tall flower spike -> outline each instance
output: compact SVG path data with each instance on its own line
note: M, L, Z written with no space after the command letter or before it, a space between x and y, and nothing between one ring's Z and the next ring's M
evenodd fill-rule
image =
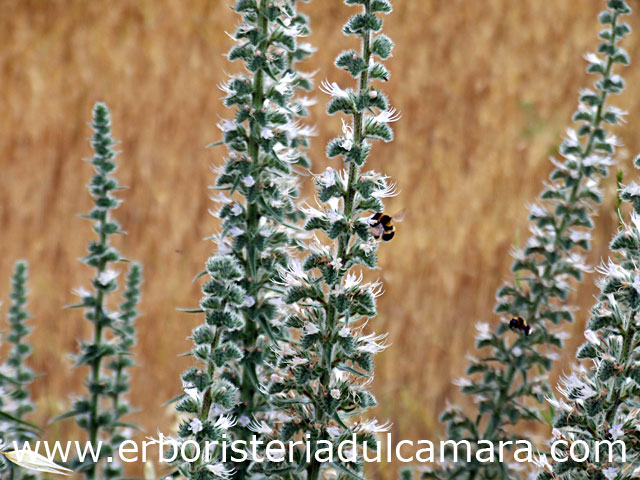
M81 343L81 352L75 357L77 366L88 367L89 373L86 381L87 395L74 402L71 410L58 418L75 417L78 426L86 431L88 439L96 452L99 441L102 446L100 451L101 459L114 455L114 448L119 444L123 429L119 411L112 406L114 392L122 393L123 383L106 371L107 362L117 361L121 352L122 315L128 315L125 305L125 312L109 311L106 306L108 298L118 287L119 272L113 265L124 260L119 253L109 242L111 235L122 233L120 226L110 215L122 202L112 194L121 188L113 174L116 169L115 158L118 152L113 149L115 142L111 136L110 114L105 104L97 103L94 108L92 126L94 134L90 141L95 154L89 160L96 171L88 187L94 201L94 207L85 217L94 223L93 230L99 237L88 245L88 255L82 259L83 263L96 271L92 280L92 289L78 288L75 292L81 299L81 303L70 306L84 309L84 318L93 325L93 338ZM97 478L99 464L88 458L83 461L75 460L72 464L75 471L82 472L88 480ZM116 469L106 468L105 473L110 479L117 474Z
M33 373L27 364L32 348L25 340L31 330L25 322L30 318L26 310L27 298L27 282L28 266L25 261L19 261L15 265L11 280L10 305L7 319L10 327L6 339L10 346L10 350L7 358L0 368L0 441L10 445L14 442L22 443L34 439L37 434L37 428L25 422L25 416L35 409L30 397L30 386L35 377ZM12 470L10 477L16 480L27 478L31 476L9 464L3 457L0 461L0 477L2 472Z
M110 390L106 393L110 396L112 403L112 416L114 425L124 417L132 412L132 408L127 401L126 396L130 389L129 385L130 377L127 371L134 366L133 356L133 348L137 342L135 320L139 315L137 308L141 294L140 287L142 280L142 266L135 262L130 268L125 283L125 290L122 295L123 299L117 319L114 323L115 339L117 355L107 363L111 374ZM129 439L131 429L112 429L110 431L110 447L112 451L117 451L122 442ZM121 463L114 461L104 463L103 479L122 478L124 472Z
M296 69L297 63L310 55L314 48L298 40L309 33L307 18L296 10L298 2L290 0L238 0L233 9L243 18L232 37L236 42L228 54L229 60L244 62L245 72L231 77L221 88L226 106L235 109L234 118L221 120L218 124L228 153L223 165L213 168L218 174L214 189L219 192L212 198L222 206L213 214L221 220L221 232L211 238L217 245L217 253L207 261L202 299L197 313L204 314L203 323L194 330L191 354L198 363L182 374L185 392L176 404L176 409L186 417L178 431L180 443L196 441L200 446L228 435L230 439L247 440L255 433L249 428L256 415L272 412L271 399L264 394L262 387L271 378L275 355L272 347L287 334L282 325L281 287L276 284L278 268L288 268L291 248L300 246L300 234L293 225L302 216L296 206L299 174L310 165L304 151L314 130L301 122L313 100L297 96L298 91L312 89L311 76ZM179 473L188 478L217 478L231 476L240 479L259 474L259 466L246 462L225 465L217 454L209 458L178 465Z
M640 471L640 421L638 417L638 399L640 395L640 291L638 287L640 280L640 187L635 182L621 189L621 199L634 205L630 220L622 225L609 246L617 260L609 260L609 264L600 270L604 277L599 281L601 293L586 325L585 342L578 348L577 357L583 364L562 381L558 389L564 400L549 400L556 412L553 422L553 443L559 440L578 445L582 442L582 448L572 450L573 457L569 457L569 444L558 442L538 474L537 480L598 478L613 480L636 477ZM577 462L576 453L580 456L586 455L583 462ZM640 168L640 156L635 161L636 167ZM613 445L609 450L607 442Z
M572 307L565 304L573 282L581 281L586 267L581 251L588 251L595 205L601 202L600 181L607 173L619 141L605 130L606 125L616 125L622 121L622 111L605 103L610 95L623 91L625 81L612 71L615 64L627 65L630 61L625 51L616 44L630 32L629 25L620 22L620 17L631 12L624 0L607 0L607 9L598 16L605 29L598 35L603 41L598 48L598 54L587 55L588 72L598 76L594 90L587 89L580 92L580 104L572 119L579 125L576 130L570 129L560 148L563 161L551 159L556 167L540 197L540 203L530 208L531 235L523 249L514 249L514 280L498 289L496 312L504 316L492 332L487 326L476 338L476 346L483 354L469 365L466 372L470 379L460 383L462 393L474 397L478 411L466 412L457 406L449 407L440 418L446 423L447 439L470 441L472 462L447 462L440 468L423 472L424 478L457 479L488 478L510 479L520 478L521 473L501 462L479 463L475 456L479 441L487 440L495 443L523 437L520 431L513 433L510 427L525 420L543 420L537 407L549 393L547 375L557 355L552 349L562 347L565 334L558 326L573 320ZM511 325L510 318L522 317L530 330L517 319ZM466 460L466 452L460 456Z
M360 38L361 52L347 51L337 56L336 65L349 72L356 80L356 88L343 88L327 81L321 89L331 96L327 108L329 114L341 112L350 118L350 125L344 124L345 135L332 140L327 147L328 157L342 157L345 169L339 172L330 168L315 177L319 208L308 207L305 228L323 238L327 237L332 241L324 245L317 238L308 245L308 254L302 264L295 263L281 271L281 282L286 291L285 300L292 308L286 323L293 335L274 346L279 356L273 375L265 387L279 412L266 417L270 430L264 430L265 440L274 439L287 442L299 436L309 440L309 445L296 445L281 462L263 463L263 471L270 478L317 480L323 478L361 477L363 468L362 451L357 449L340 458L337 453L339 443L355 435L360 445L364 440L375 449L375 434L388 429L389 425L371 421L350 422L347 417L362 414L377 403L369 388L373 375L373 356L387 346L384 335L367 334L363 331L368 319L376 316L376 299L380 292L379 284L363 282L361 269L376 267L378 243L372 235L371 212L383 211L382 199L391 192L385 176L363 169L374 139L392 140L393 132L387 121L395 119L384 94L371 85L372 80L389 78L389 73L380 61L391 56L392 40L379 32L382 26L380 14L391 12L391 3L386 0L347 0L347 5L361 5L362 11L347 21L344 32ZM316 454L326 458L327 448L333 452L333 462L323 462Z

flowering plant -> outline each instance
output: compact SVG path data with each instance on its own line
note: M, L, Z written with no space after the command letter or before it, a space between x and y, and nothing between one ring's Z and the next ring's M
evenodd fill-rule
M578 108L573 117L579 127L568 130L559 150L564 160L551 159L555 167L540 196L540 202L530 208L531 235L523 248L514 248L512 270L516 278L498 289L496 313L508 316L492 330L487 322L479 324L476 345L481 353L479 358L471 357L466 373L470 376L456 381L465 395L473 396L478 412L466 413L458 406L449 406L440 419L446 423L447 438L466 441L474 459L483 441L498 442L522 439L522 435L515 436L509 427L526 420L545 421L538 407L549 393L547 373L558 356L552 349L562 347L566 333L555 327L573 319L572 307L566 303L573 282L581 281L587 268L582 253L590 248L592 220L596 204L601 202L600 182L608 173L618 141L617 137L606 132L606 126L621 123L626 112L607 104L608 97L624 90L624 80L612 71L615 64L629 65L629 56L617 43L631 31L627 24L620 22L620 17L631 12L624 0L606 0L607 8L598 17L605 29L598 34L602 42L598 48L598 54L590 53L584 56L589 64L587 71L598 76L594 90L587 89L580 91ZM424 478L517 478L522 464L482 463L474 460L470 462L446 463L439 468L424 472Z
M135 342L135 331L132 321L137 314L135 309L139 298L140 266L134 263L130 269L121 311L110 311L107 306L108 297L118 288L117 278L120 273L111 266L125 260L109 241L111 235L123 233L119 224L111 217L111 213L121 202L112 194L121 188L112 174L116 170L114 143L111 133L110 115L106 105L99 103L94 106L92 127L94 132L91 142L95 155L89 160L96 172L88 186L94 201L94 208L84 217L94 222L93 230L99 237L88 245L88 255L83 258L82 262L96 271L91 283L92 289L79 288L74 291L82 301L70 308L84 308L84 318L93 325L93 339L81 343L81 352L75 356L76 366L86 366L90 370L86 381L87 395L75 401L71 410L58 418L75 417L78 426L87 431L88 439L96 452L98 441L102 442L102 447L99 451L102 459L112 456L126 436L121 416L131 411L123 398L128 389L126 370L132 364L129 356L131 347ZM90 458L73 461L74 470L83 472L89 480L96 478L99 465ZM104 478L114 478L122 475L122 470L117 462L104 462ZM105 366L112 372L107 373Z
M235 118L222 120L219 124L228 153L223 166L214 167L218 176L213 190L219 193L213 199L222 205L215 214L221 221L221 232L211 237L217 246L217 253L207 260L200 307L189 311L204 315L202 324L193 331L193 347L190 354L198 363L184 372L182 378L185 393L177 400L176 408L185 418L178 431L179 443L189 446L190 455L201 454L195 462L183 462L178 465L179 473L189 479L226 478L235 473L237 479L250 475L251 461L227 465L217 450L204 452L208 442L249 438L256 415L267 415L272 411L271 400L260 388L271 375L274 355L273 346L287 334L283 328L281 295L275 282L278 269L289 266L291 249L301 245L295 222L302 216L295 204L298 194L297 178L301 168L310 166L304 150L315 130L300 123L314 100L294 95L298 89L311 89L311 75L296 70L296 63L313 53L311 45L297 41L309 33L306 17L299 13L295 1L237 0L233 8L243 18L232 37L236 43L227 55L228 60L243 60L247 72L233 76L219 88L225 93L224 105L236 108Z

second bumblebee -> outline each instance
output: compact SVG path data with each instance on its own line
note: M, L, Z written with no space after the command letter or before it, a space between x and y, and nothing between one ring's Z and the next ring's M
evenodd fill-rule
M527 324L526 320L523 318L518 316L511 319L509 323L509 328L513 330L519 331L523 333L528 337L531 331L531 326Z

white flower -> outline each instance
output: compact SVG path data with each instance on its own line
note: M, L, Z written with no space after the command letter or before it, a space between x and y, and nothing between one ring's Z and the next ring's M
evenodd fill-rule
M224 133L235 130L237 128L236 127L235 123L227 119L222 119L217 125L218 128Z
M626 123L626 119L624 117L629 113L626 111L622 110L617 107L613 106L609 106L607 110L609 114L610 113L614 114L618 119L621 123Z
M334 169L330 167L326 167L328 168L321 174L317 176L317 183L321 185L326 188L331 187L336 184L336 178Z
M477 335L475 337L477 341L490 340L492 337L490 332L490 328L488 323L484 322L481 322L476 324Z
M208 464L205 468L215 476L223 479L227 479L231 478L234 473L234 469L227 469L223 463L218 463L216 464Z
M594 331L590 330L585 330L584 335L587 340L591 343L597 345L601 344L597 334Z
M263 127L260 132L260 137L264 139L270 139L274 137L274 134L272 130L266 127Z
M99 274L97 278L98 283L99 283L104 286L111 282L113 280L118 277L119 273L119 272L116 271L111 269L107 269Z
M198 401L200 397L201 394L192 382L183 382L183 390L188 396L194 400Z
M381 425L377 419L374 419L369 421L360 423L358 427L360 431L371 433L383 433L389 431L392 425L389 421Z
M254 178L250 175L246 175L242 180L242 183L248 188L252 187L256 183Z
M289 72L282 78L278 84L274 87L277 92L284 96L291 95L292 91L292 84L296 79L296 75Z
M264 421L257 422L259 421L255 420L254 420L248 425L248 429L256 433L261 434L271 434L274 430Z
M468 378L464 377L460 377L458 378L453 380L453 384L459 387L465 387L472 386L472 383Z
M333 97L348 99L349 97L348 92L340 88L336 82L329 82L328 80L324 80L321 85L320 90L325 93Z
M250 308L254 306L256 302L253 296L247 296L243 302L241 306Z
M242 229L237 226L234 226L228 230L230 231L228 232L231 237L237 237L243 234L244 232Z
M349 328L345 326L338 333L340 337L346 338L350 336L351 332Z
M90 297L91 296L91 292L83 287L77 287L72 290L73 294L78 296L82 298Z
M336 426L330 426L326 428L327 433L328 433L331 439L335 438L339 436L341 432L340 428Z
M612 426L608 431L608 432L611 436L613 440L616 440L624 435L624 431L622 427L622 424L618 423L612 425Z
M590 232L586 231L584 231L572 230L569 237L574 243L576 243L584 240L589 241L591 240L591 236Z
M334 399L340 399L341 395L341 393L339 389L337 388L333 388L335 389L331 389L330 394Z
M588 62L592 64L600 64L603 62L602 61L596 54L592 52L589 52L584 55L584 59Z
M347 151L351 151L353 147L354 141L354 136L352 127L347 124L343 118L342 123L342 128L344 139L340 146Z
M640 294L640 275L635 275L634 278L632 285L635 290Z
M512 350L513 355L516 357L520 357L522 354L522 350L521 348L516 346Z
M400 120L402 116L400 112L399 112L394 108L390 108L387 110L383 111L376 116L372 118L372 121L378 123L389 123L394 122Z
M235 202L234 202L231 208L231 211L234 216L238 216L242 214L243 210L242 206L239 203Z
M237 423L244 427L246 427L251 423L250 419L247 415L244 415L240 416Z
M358 351L367 353L371 354L375 354L388 348L388 344L379 343L379 341L385 339L387 336L387 334L376 335L373 333L368 335L361 337L357 340L360 345L357 346Z
M555 438L561 438L562 436L562 434L560 430L556 428L553 428L552 431L552 436Z
M304 329L304 333L307 335L313 335L319 332L320 331L318 327L313 323L309 322L305 325Z
M191 431L195 434L196 434L203 430L203 425L202 421L198 418L194 418L189 424L189 427Z
M221 430L225 430L225 431L232 427L236 425L237 421L233 419L234 418L230 415L223 415L218 418L214 424L214 427L220 428Z
M624 193L631 196L640 196L640 185L635 182L633 182L628 185L627 185L622 189L623 193Z
M614 467L610 467L602 470L602 474L604 475L607 480L613 480L617 477L618 471L618 469Z

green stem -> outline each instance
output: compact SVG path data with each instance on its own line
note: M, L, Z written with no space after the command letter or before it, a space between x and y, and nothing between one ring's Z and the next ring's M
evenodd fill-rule
M258 234L260 215L258 204L254 201L247 204L247 234L249 238L247 242L246 252L247 256L246 263L249 279L248 294L258 301L258 294L260 286L258 259L259 253L257 249L255 238ZM258 126L254 119L251 119L248 152L254 166L254 175L263 167L260 163L260 147ZM257 112L264 107L264 90L265 74L263 70L258 70L254 77L252 99L252 107ZM255 389L247 374L243 374L241 389L241 398L243 402L243 408L247 411L253 411L253 406ZM258 334L255 324L255 320L249 316L249 312L245 310L245 334L247 351L255 346L255 340ZM264 38L259 47L262 55L266 55L269 43L268 34L268 19L266 15L259 13L258 22L258 27ZM260 0L260 11L264 12L268 7L268 0ZM244 369L256 369L254 364L247 361L244 365Z
M97 444L99 434L98 415L100 394L96 391L91 394L91 402L89 420L89 436L91 444L95 448ZM102 343L103 328L102 323L104 295L103 291L99 289L96 298L96 304L94 310L94 345L99 349ZM91 378L90 383L95 390L100 384L101 380L101 370L102 356L98 355L92 362L91 367ZM97 463L92 462L87 474L88 479L92 480L96 478ZM97 279L103 273L106 267L106 261L100 261L97 271ZM103 227L107 220L107 212L103 212L99 224L101 232L104 232ZM107 247L107 238L105 233L101 233L100 236L100 243L103 247Z

